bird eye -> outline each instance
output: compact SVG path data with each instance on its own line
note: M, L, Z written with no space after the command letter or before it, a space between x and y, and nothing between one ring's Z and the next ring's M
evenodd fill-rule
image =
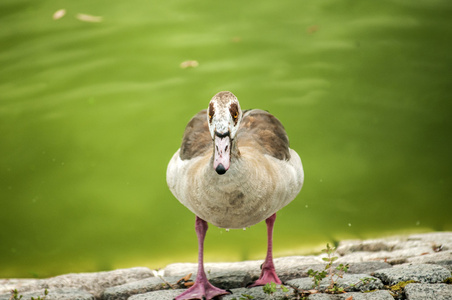
M229 111L230 109L230 114L233 119L235 124L239 123L238 122L238 119L239 109L237 104L236 103L232 103L230 106Z

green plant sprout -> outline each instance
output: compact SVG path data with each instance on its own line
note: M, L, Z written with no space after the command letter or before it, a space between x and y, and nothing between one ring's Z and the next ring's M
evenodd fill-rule
M356 287L359 283L363 283L361 284L366 285L374 281L376 281L376 279L375 278L365 277L364 278L360 278L358 283L350 284L350 287Z
M307 273L309 277L312 277L314 282L313 283L312 287L313 289L317 289L320 284L321 281L326 277L327 273L328 272L324 270L322 271L314 271L313 269L309 269Z
M242 294L238 300L248 300L255 299L255 297L247 294ZM237 298L233 297L235 298L230 299L233 300L237 300Z
M17 300L22 299L23 296L18 294L20 293L16 290L18 289L15 289L11 291L12 296L11 294L10 300Z
M267 283L267 284L263 286L263 290L265 294L267 294L271 295L277 291L279 289L283 291L284 292L288 292L289 290L286 286L282 285L276 286L278 285L274 282L270 282L272 283Z
M319 287L320 283L324 278L328 277L330 282L329 286L327 287L326 292L336 294L345 292L343 288L337 286L337 280L344 277L342 276L347 272L349 268L349 264L340 264L333 268L333 263L339 258L336 256L334 256L336 248L331 246L327 242L326 249L321 250L327 254L327 257L321 259L327 263L323 271L315 271L312 269L308 269L308 276L313 278L313 288L315 289Z
M44 294L45 295L41 298L39 295L37 298L31 297L31 300L45 300L48 294L49 293L47 289L45 289Z
M19 300L23 298L23 296L18 293L17 289L15 289L11 291L12 296L11 294L10 300ZM44 292L44 296L38 296L37 298L31 297L31 300L45 300L47 296L49 293L47 289L45 289Z

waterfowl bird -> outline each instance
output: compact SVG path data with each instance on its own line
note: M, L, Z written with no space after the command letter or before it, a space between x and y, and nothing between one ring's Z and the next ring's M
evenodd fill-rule
M167 183L174 196L184 205L196 215L195 229L198 237L198 271L196 280L194 285L176 298L176 300L191 299L210 299L230 292L214 287L207 279L203 264L204 240L208 226L207 222L221 228L233 229L245 228L266 220L268 240L267 256L262 266L261 277L250 286L264 285L270 282L282 284L275 271L272 252L272 238L276 212L285 206L295 198L302 188L304 176L301 160L297 153L289 147L289 141L283 126L277 118L265 111L257 109L242 111L235 95L227 90L216 94L211 100L207 110L202 110L192 118L186 126L181 145L170 161L167 170Z

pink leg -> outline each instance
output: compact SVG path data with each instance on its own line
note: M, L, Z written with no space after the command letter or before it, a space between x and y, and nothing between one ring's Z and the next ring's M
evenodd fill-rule
M273 243L273 228L276 217L276 213L266 219L267 229L268 241L268 245L266 258L262 266L262 271L259 279L249 286L250 287L261 286L274 281L277 285L282 283L278 277L276 273L273 261L272 249Z
M215 287L208 281L205 273L203 261L204 241L205 237L208 227L207 222L198 217L196 217L195 229L197 234L198 240L198 270L196 280L194 285L184 292L175 298L175 300L202 299L209 300L217 296L229 294L229 292Z

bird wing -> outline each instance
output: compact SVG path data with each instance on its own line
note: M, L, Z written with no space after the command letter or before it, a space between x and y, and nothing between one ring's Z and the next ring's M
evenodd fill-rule
M210 153L212 150L212 139L208 128L207 119L207 114L206 109L202 110L193 117L186 126L180 150L180 159L185 160L190 159L195 157L204 155L208 152Z
M237 133L237 142L240 151L240 147L253 147L256 151L273 156L274 157L281 160L290 160L289 143L289 139L283 126L279 120L271 114L266 111L257 109L244 111L240 126Z

